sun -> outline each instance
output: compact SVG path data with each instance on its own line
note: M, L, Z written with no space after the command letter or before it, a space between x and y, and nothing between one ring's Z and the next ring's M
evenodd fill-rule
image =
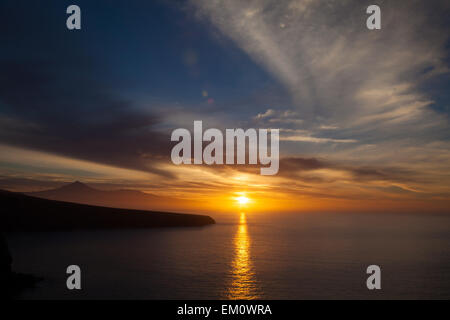
M250 199L244 196L240 196L240 197L235 198L237 202L241 205L243 205L247 204L250 200Z

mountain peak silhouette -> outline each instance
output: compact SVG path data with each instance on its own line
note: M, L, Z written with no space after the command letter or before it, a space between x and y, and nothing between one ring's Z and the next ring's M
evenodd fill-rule
M119 208L153 210L161 210L166 208L168 203L177 204L175 198L166 197L131 189L107 190L96 189L79 181L76 181L57 188L43 191L26 193L29 195L46 199L100 206Z
M94 190L94 189L81 182L77 180L77 181L74 182L63 186L58 189L61 190L73 192L77 192Z

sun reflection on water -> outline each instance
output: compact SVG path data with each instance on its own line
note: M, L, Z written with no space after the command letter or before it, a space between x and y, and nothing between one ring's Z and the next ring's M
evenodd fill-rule
M241 213L240 217L240 221L237 232L234 238L234 245L235 249L234 258L232 262L231 279L232 279L226 296L230 299L256 299L259 297L257 284L252 264L250 253L250 238L247 231L246 213Z

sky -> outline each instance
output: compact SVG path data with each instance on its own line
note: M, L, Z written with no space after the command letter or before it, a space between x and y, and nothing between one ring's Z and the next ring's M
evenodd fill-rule
M0 188L16 191L45 190L77 179L100 188L129 188L185 199L201 200L210 211L217 203L244 194L252 200L247 209L274 211L448 211L450 204L450 137L449 133L450 91L449 1L377 1L382 15L382 30L368 30L366 9L372 1L328 0L269 1L205 0L179 1L7 1L0 2ZM257 166L175 166L170 159L170 133L177 128L193 129L193 120L202 120L204 128L280 128L280 172L275 176L261 177ZM66 28L66 7L75 3L81 8L82 30L71 31Z

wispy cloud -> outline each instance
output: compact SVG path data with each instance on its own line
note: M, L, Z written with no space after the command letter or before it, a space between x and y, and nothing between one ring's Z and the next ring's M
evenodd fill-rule
M445 19L448 7L443 0L425 4L420 1L410 1L406 7L398 1L381 1L382 15L382 31L369 31L365 26L365 8L371 3L358 1L233 1L219 1L193 0L192 3L198 15L207 19L219 30L233 41L283 83L289 90L295 102L297 116L292 115L289 121L300 120L303 128L340 128L351 131L353 138L364 143L367 133L380 140L389 138L387 133L402 132L414 124L418 135L432 135L426 130L430 125L444 129L447 124L429 108L433 100L418 88L420 84L430 78L449 71L445 61L447 54L445 47L448 33L443 31L440 22L432 12L442 12L441 19ZM256 117L263 119L273 115L274 110L270 109L260 114Z
M448 72L448 26L446 21L450 7L447 1L408 1L408 6L402 1L378 1L382 11L382 30L369 31L364 24L368 15L364 12L371 1L281 0L277 1L191 0L192 8L200 19L205 19L281 82L290 93L293 102L292 113L286 118L279 117L282 108L268 107L251 120L269 126L276 125L285 130L301 130L293 135L286 131L283 141L303 143L301 149L285 144L281 150L290 154L298 152L314 154L335 159L356 161L361 157L365 163L378 163L395 164L415 146L436 160L442 152L432 146L448 138L448 115L435 112L431 106L434 102L433 97L423 89L423 84L430 80ZM401 162L406 166L433 167L432 161L412 164L417 155L408 162ZM315 144L315 148L306 144Z
M298 135L289 135L287 136L281 136L280 139L282 141L302 142L323 143L353 143L357 142L357 140L351 139L342 139L322 138L310 136Z

